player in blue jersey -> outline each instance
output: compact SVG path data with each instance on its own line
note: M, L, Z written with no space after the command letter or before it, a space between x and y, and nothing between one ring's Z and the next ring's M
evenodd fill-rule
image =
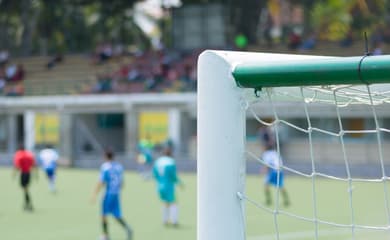
M39 152L39 162L46 174L49 182L49 190L52 192L56 192L55 185L57 163L59 156L57 152L52 146L48 145L43 149Z
M266 204L271 206L272 202L270 186L273 186L279 189L284 201L284 205L287 206L289 205L289 199L288 194L284 187L284 175L283 171L280 166L281 166L282 160L279 154L272 145L267 145L265 150L262 155L262 159L266 165L266 174L264 184L265 182L265 190Z
M161 200L164 203L163 208L163 221L164 225L168 226L170 225L174 226L178 226L178 208L175 197L175 184L182 184L180 180L177 175L175 160L172 157L172 148L169 146L163 146L163 155L156 160L154 164L153 170L153 174L157 184L157 191Z
M99 181L97 185L93 194L92 201L94 202L97 196L101 189L105 186L105 192L102 201L102 226L103 234L101 240L108 240L108 226L107 217L110 213L126 231L128 240L132 239L132 231L129 225L125 221L122 216L121 210L120 199L120 194L123 184L123 169L122 165L114 160L114 156L112 152L108 150L105 154L105 162L101 165Z

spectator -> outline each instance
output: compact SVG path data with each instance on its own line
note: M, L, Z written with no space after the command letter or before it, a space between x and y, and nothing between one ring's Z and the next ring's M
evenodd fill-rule
M130 67L130 68L127 75L127 80L130 82L136 81L140 79L141 78L142 78L140 71L138 70L139 68L139 66L135 66L137 67Z
M239 50L246 50L248 44L248 40L246 36L244 34L240 33L239 34L235 36L234 43L235 41L235 47Z
M383 53L383 42L379 40L375 42L374 43L374 49L372 53L372 55L382 55Z
M51 58L47 64L47 68L50 70L51 69L56 65L59 63L61 63L63 60L63 55L61 53L57 53L54 57Z
M3 66L8 63L9 57L9 52L6 50L4 49L0 51L0 67Z
M11 80L12 81L17 82L15 81L20 81L24 79L25 72L24 68L22 64L18 64L16 68L16 72Z
M97 82L93 90L93 92L98 93L104 93L111 92L112 88L112 81L111 77L107 74L103 75L99 75L97 81Z
M25 73L24 68L22 64L17 64L19 65L11 64L13 65L8 66L6 70L6 77L7 81L11 82L15 82L20 81L24 79L24 75Z
M24 93L24 88L22 84L21 83L17 83L17 84L6 85L4 91L6 96L22 96Z
M341 40L340 45L342 47L350 47L353 43L354 39L353 38L353 34L351 29L346 35L344 38L344 39Z
M6 80L6 73L5 75L4 67L1 67L0 65L0 93L3 92L4 88L5 88Z
M114 74L115 79L121 80L122 81L126 81L130 70L130 66L127 64L122 64L119 70L115 73Z
M104 44L99 44L96 48L95 53L93 57L93 63L96 64L103 64L113 56L113 50L111 44L107 43L102 43Z
M300 47L300 50L304 51L309 50L311 50L315 48L316 44L316 37L314 33L311 33L302 43Z
M17 70L17 66L14 64L10 64L12 65L8 65L6 68L6 77L8 81L11 81L12 79L16 74Z
M295 50L301 45L302 41L301 37L298 33L298 31L294 29L290 34L288 37L288 48L292 50Z

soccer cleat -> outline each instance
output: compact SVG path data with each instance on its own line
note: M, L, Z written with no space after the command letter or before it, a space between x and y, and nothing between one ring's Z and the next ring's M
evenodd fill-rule
M127 236L127 240L132 240L133 233L131 229L129 228L126 229Z
M179 228L180 227L179 223L173 223L172 226L174 228Z
M33 206L30 204L28 204L24 206L24 210L27 211L32 212L33 210Z
M103 235L98 239L101 240L109 240L109 237L105 235Z

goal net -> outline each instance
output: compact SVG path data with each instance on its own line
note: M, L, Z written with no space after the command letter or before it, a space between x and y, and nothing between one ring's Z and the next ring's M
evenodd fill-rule
M198 64L198 220L197 238L202 240L221 239L226 240L305 239L386 239L390 237L389 173L390 139L390 87L387 83L390 79L390 60L389 56L373 57L340 58L330 57L214 51L206 51L200 56ZM247 172L256 173L266 168L276 171L275 187L268 187L258 174L247 176ZM268 149L272 149L277 157L277 165L270 163L263 153ZM285 178L282 186L282 173Z

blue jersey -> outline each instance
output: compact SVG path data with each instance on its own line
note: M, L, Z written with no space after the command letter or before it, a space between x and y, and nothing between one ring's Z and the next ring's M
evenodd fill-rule
M120 193L121 188L123 180L123 168L121 164L117 162L113 161L111 162L106 162L101 166L100 173L100 181L106 185L106 195L112 194L115 195Z

